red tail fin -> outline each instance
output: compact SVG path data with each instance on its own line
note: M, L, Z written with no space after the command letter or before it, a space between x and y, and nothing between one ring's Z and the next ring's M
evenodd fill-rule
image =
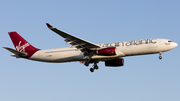
M26 57L28 57L32 56L35 52L39 50L39 49L36 48L30 44L16 32L9 32L9 35L17 51L23 52L27 52L28 54L28 56Z

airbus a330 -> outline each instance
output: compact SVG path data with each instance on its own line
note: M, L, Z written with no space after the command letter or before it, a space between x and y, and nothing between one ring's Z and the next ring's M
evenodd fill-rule
M44 62L58 63L69 62L78 61L83 62L85 66L89 66L90 63L94 64L93 65L93 67L89 69L91 70L89 71L93 72L99 68L97 64L101 61L105 61L105 66L112 66L110 67L123 66L124 64L124 59L121 57L140 55L154 54L159 53L159 59L162 59L162 52L168 51L178 46L178 44L168 39L146 39L130 41L118 42L113 43L95 44L82 39L62 31L58 29L47 23L46 23L48 28L64 38L66 43L67 44L71 44L71 47L62 48L52 49L43 50L36 48L29 43L16 32L9 32L9 35L16 49L9 48L7 47L2 47L13 53L13 54L10 55L17 58L23 58L31 60L39 61Z

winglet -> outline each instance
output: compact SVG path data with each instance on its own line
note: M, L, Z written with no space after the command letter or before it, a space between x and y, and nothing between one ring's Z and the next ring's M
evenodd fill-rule
M55 28L53 26L48 23L46 23L47 27L50 28Z

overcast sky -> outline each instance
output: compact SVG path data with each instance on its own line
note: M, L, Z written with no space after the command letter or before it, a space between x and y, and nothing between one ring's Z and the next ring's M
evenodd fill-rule
M0 101L180 101L180 48L179 46L172 50L162 54L163 60L158 59L159 54L138 56L128 57L124 57L125 61L125 66L118 68L105 67L104 62L99 63L99 70L92 73L88 70L92 65L87 67L78 62L64 63L46 63L14 58L10 56L10 52L2 48L1 47L0 70ZM64 31L96 44L101 43L116 42L134 40L153 38L161 38L170 39L180 45L180 0L88 0L10 0L0 0L0 46L5 47L3 46L14 48L13 44L7 32L16 31L30 43L36 47L42 49L47 49L64 47L68 47L71 45L65 45L64 39L47 28L45 24L47 22Z

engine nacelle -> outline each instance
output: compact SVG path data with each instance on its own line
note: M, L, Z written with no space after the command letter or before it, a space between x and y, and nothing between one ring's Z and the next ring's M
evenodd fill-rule
M124 64L124 59L123 58L119 58L117 59L109 60L105 61L105 66L113 66L111 67L123 66Z
M104 55L108 56L112 55L116 55L116 47L109 47L107 48L102 49L98 50L97 51L97 55Z

